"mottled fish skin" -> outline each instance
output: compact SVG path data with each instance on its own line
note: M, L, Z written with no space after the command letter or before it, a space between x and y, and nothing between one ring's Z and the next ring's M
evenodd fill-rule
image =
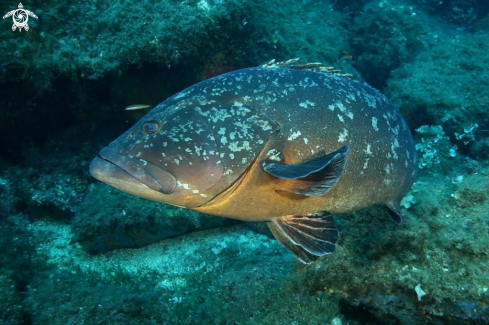
M96 158L92 163L91 172L95 177L131 194L215 215L250 221L268 221L290 215L310 214L323 210L335 215L378 204L385 204L397 213L400 200L410 188L417 176L417 156L413 140L407 125L396 107L381 93L365 84L331 74L281 68L266 68L258 67L234 71L199 83L175 95L158 105L133 127L109 145L105 152L108 157ZM322 196L299 195L287 191L287 181L266 173L261 166L264 161L276 161L286 165L298 164L335 151L348 145L344 170L335 186ZM159 130L152 134L153 127Z

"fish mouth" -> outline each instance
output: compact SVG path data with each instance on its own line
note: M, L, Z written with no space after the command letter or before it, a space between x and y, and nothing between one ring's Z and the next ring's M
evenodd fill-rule
M164 194L170 194L174 192L177 182L176 177L170 173L151 163L143 159L131 157L121 154L113 148L105 147L99 153L100 156L93 159L90 165L90 174L97 179L126 192L140 196L139 192L148 190L148 188Z

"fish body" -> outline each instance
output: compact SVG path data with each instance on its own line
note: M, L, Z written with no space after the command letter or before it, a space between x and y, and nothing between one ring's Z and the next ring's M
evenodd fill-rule
M338 236L332 215L356 210L376 204L385 204L397 214L396 220L400 221L399 203L416 179L418 162L413 139L406 123L397 109L383 94L365 84L332 74L294 68L262 66L235 71L206 80L188 88L159 104L134 126L100 152L100 156L92 161L90 172L96 178L133 195L210 214L248 221L266 221L276 238L302 261L308 263L333 251Z

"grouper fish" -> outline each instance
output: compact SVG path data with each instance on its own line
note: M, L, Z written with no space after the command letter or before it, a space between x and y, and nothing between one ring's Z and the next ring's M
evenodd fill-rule
M98 157L91 161L90 172L95 178L132 195L213 215L253 222L266 222L276 239L293 253L301 262L308 263L334 251L338 235L333 216L378 204L391 208L394 221L401 222L400 201L416 179L418 162L415 146L409 128L398 110L387 97L364 83L354 81L318 64L295 65L293 61L276 63L272 61L258 67L233 71L198 83L176 94L159 104L130 129L101 150Z

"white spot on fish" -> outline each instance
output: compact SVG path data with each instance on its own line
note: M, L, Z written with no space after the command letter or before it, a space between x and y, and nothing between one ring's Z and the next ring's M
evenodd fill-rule
M272 129L273 128L269 125L268 121L264 120L255 120L257 121L253 121L263 129L261 130L267 131Z
M179 160L178 159L174 159L175 164L178 165L179 165Z
M339 120L344 123L344 119L342 115L341 114L337 114Z
M364 152L368 155L372 155L371 146L372 145L368 144L367 145L366 151L365 149Z
M395 143L398 141L396 139L395 142L391 147L391 151L393 155L393 158L396 160L398 160L398 156L396 151L396 146L397 148L398 146L399 148L399 145L397 142L397 146L396 145Z
M234 159L234 154L230 153L229 156L231 159Z
M301 135L301 132L299 131L295 132L293 132L288 138L287 140L289 141L293 141L294 140ZM289 130L292 131L292 130L293 129Z
M250 151L251 149L251 148L248 141L243 141L243 142L242 146L239 146L239 142L237 141L229 144L229 149L234 152L236 152L244 150Z
M313 102L311 102L307 100L304 102L302 102L298 105L304 108L308 108L306 107L311 106L313 107L317 105Z
M369 160L371 158L366 158L365 162L364 163L363 169L367 169L368 168Z
M202 155L201 154L202 147L200 147L194 146L195 152L197 155L198 156Z
M307 145L308 141L308 140L309 139L305 138L303 139L305 144Z
M372 118L372 127L373 127L375 131L379 131L379 129L377 125L377 118L373 117Z
M336 102L335 104L337 108L339 108L341 112L345 112L346 110L346 108L342 102Z
M177 185L178 187L182 187L187 190L190 190L190 188L188 184L184 184L179 181L177 181Z
M373 96L368 93L364 90L362 90L363 94L364 97L366 101L368 106L374 108L378 107L377 106L376 101L376 96Z
M226 137L224 136L222 136L221 139L221 143L224 145L228 144L226 143L228 142Z
M266 155L267 155L270 160L279 161L281 161L280 154L280 152L275 149L272 149L268 151Z
M348 131L347 129L343 129L343 130L342 134L341 132L338 138L338 142L345 142L348 135Z

